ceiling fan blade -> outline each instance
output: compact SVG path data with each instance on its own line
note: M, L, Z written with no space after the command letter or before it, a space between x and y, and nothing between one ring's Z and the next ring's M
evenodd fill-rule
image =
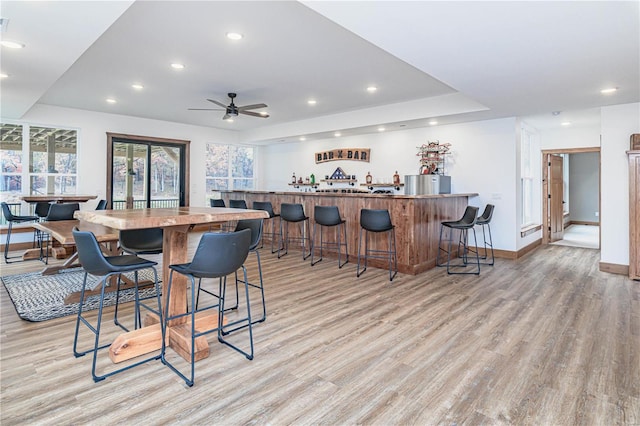
M210 102L211 102L221 107L226 109L227 105L224 104L215 100L209 99L206 100Z
M215 111L223 111L226 109L222 109L216 108L217 109L209 108L188 108L188 110L198 110Z
M239 110L238 113L241 114L257 117L262 118L267 118L270 116L267 114L263 114L251 111Z
M267 105L263 103L258 103L260 104L255 104L237 107L239 111L240 110L246 110L251 109L266 108L267 106Z

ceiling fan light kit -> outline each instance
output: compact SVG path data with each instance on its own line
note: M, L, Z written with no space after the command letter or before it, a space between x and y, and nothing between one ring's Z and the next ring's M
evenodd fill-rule
M234 100L238 94L235 93L228 93L228 96L231 100L229 105L226 105L218 101L211 99L206 99L222 108L189 108L189 110L201 110L224 111L226 112L222 118L224 120L229 120L233 117L236 117L240 114L261 118L268 118L269 116L267 113L263 112L258 113L250 110L268 107L263 103L240 106L235 106Z

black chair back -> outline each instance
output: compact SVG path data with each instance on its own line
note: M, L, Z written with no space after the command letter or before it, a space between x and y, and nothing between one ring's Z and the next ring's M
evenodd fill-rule
M103 199L101 199L98 203L95 209L96 210L105 210L107 206L107 200Z
M120 246L125 252L139 255L146 254L157 254L162 253L163 243L163 228L148 228L146 229L120 230L119 237Z
M223 199L210 199L210 206L213 207L226 207L225 203Z
M75 227L72 232L75 241L78 254L78 258L80 263L86 272L92 275L99 276L103 276L113 272L113 266L105 258L93 233L88 231L80 231Z
M9 205L5 202L3 202L1 203L2 211L6 221L9 222L13 221L14 216L11 211Z
M244 199L230 199L229 202L229 207L232 208L247 209L247 205Z
M49 211L46 217L47 222L48 221L74 220L74 212L80 209L78 203L65 203L59 204L51 204Z
M41 218L46 218L48 215L51 204L48 202L37 202L35 206L34 212L37 217Z
M268 201L265 202L255 201L252 206L253 209L266 211L269 215L270 219L276 216L275 212L273 210L272 203Z
M325 226L333 226L338 225L343 222L340 216L338 206L318 206L318 205L314 207L314 220L319 224Z
M465 212L463 216L459 222L459 225L464 226L471 226L475 225L479 208L477 207L471 206L467 206L465 210Z
M185 267L184 272L191 274L197 277L210 278L223 277L232 273L239 269L244 263L248 255L252 237L250 229L244 229L240 231L229 233L204 233L201 238L191 263Z
M477 217L476 224L481 225L489 224L492 218L493 213L494 209L494 205L490 204L487 204L481 216Z
M304 210L302 204L282 203L281 206L281 210L280 214L282 219L289 222L299 222L307 219L304 213Z
M260 242L262 236L263 228L263 219L244 219L238 221L235 230L235 232L241 231L245 229L250 229L251 233L251 242L249 250L255 250Z
M361 209L360 216L360 224L362 228L372 232L384 232L393 229L393 225L388 210L384 209L380 210L368 209Z

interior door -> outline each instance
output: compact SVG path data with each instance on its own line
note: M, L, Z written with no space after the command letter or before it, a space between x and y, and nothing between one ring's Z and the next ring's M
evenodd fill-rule
M563 157L558 155L549 155L549 198L549 208L550 242L561 240L563 237L564 228L563 215L563 195L564 191L563 170Z

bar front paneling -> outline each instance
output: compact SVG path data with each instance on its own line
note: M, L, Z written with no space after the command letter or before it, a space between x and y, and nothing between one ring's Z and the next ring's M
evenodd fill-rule
M395 227L398 262L398 270L402 273L415 275L435 267L438 250L440 223L447 220L457 220L462 216L470 198L477 193L425 195L388 195L353 193L285 192L251 191L222 191L222 197L229 206L229 199L244 199L250 209L254 201L270 201L276 213L280 213L280 204L285 203L302 203L306 215L310 217L310 227L313 231L313 217L315 205L329 206L334 205L338 207L342 217L347 221L347 241L350 262L357 263L358 245L360 229L359 218L361 209L388 209ZM387 235L371 233L370 248L387 250ZM388 267L386 260L370 259L369 264L383 269ZM325 241L335 241L335 229L325 228ZM298 227L291 223L289 235L299 237ZM325 250L324 255L328 257L336 256L335 252ZM265 234L265 242L271 236Z

